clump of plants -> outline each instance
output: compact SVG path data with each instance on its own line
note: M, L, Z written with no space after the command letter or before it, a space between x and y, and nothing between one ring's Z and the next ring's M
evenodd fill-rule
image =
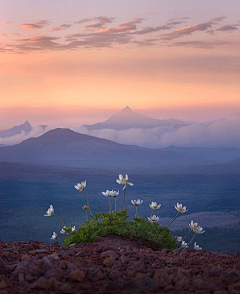
M154 214L157 210L161 208L161 204L154 202L148 205L152 211L151 215L146 219L138 216L138 209L141 204L142 206L143 200L138 199L130 201L136 207L135 216L132 221L128 220L129 216L126 209L124 208L127 185L132 186L135 184L129 182L127 173L125 179L120 173L119 177L116 181L118 184L123 185L123 194L122 207L120 211L117 210L117 198L119 195L119 191L107 190L101 193L108 199L109 207L109 212L97 213L93 216L86 191L86 180L74 186L79 192L83 192L86 198L86 204L82 207L86 214L86 221L77 229L72 223L68 228L64 223L60 217L56 214L52 205L49 208L46 212L45 216L54 216L60 221L63 227L59 233L64 237L61 237L54 231L51 238L53 240L60 239L66 247L74 243L89 242L93 242L96 237L103 237L112 234L136 241L141 244L146 245L156 250L160 250L166 248L174 250L185 249L189 247L196 235L204 233L203 228L193 221L189 224L190 230L186 236L173 237L169 227L176 219L179 214L187 213L187 208L180 203L175 206L177 213L171 222L165 227L158 224L160 218ZM184 239L188 237L192 232L194 233L190 241L187 243ZM194 250L201 250L202 248L194 242ZM114 198L114 209L112 211L111 198Z
M111 213L96 213L92 218L92 220L84 222L75 233L63 239L64 245L67 246L73 243L88 242L93 242L97 236L101 236L103 237L112 234L129 238L130 239L137 240L143 243L143 245L146 240L153 247L175 249L177 245L175 238L172 237L172 234L168 228L160 226L156 223L151 224L148 220L140 217L134 217L132 222L128 220L129 215L128 215L126 210L119 211L114 211Z

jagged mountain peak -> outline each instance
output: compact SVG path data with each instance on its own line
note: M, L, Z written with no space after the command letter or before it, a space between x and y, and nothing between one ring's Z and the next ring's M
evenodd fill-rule
M30 124L28 120L27 120L21 125L30 126Z
M128 106L127 106L120 111L121 112L132 112L131 108Z
M0 131L0 137L3 138L15 136L21 134L23 132L27 134L31 132L32 131L32 127L29 122L28 120L23 123L23 124L16 126L13 127L9 129Z

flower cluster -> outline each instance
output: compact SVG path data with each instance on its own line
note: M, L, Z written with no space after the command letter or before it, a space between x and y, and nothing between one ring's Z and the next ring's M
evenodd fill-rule
M179 249L184 249L189 248L189 246L197 234L202 234L205 232L202 227L199 226L198 223L191 221L189 224L190 230L185 237L177 236L177 242L181 244ZM43 215L47 217L54 216L60 221L63 226L61 230L60 229L60 234L70 235L76 233L76 227L71 224L68 228L59 216L55 213L53 205L50 205L45 214ZM87 204L82 207L86 214L86 219L88 222L88 212L92 218L93 216L90 207L88 197L86 191L86 180L79 183L77 183L74 188L85 195ZM154 214L156 210L160 209L163 206L153 201L148 205L152 211L150 217L147 217L148 221L153 225L158 225L160 217ZM131 186L135 185L129 181L127 173L124 178L123 175L119 173L119 177L116 181L118 184L123 185L123 196L122 211L124 211L124 203L126 195L126 189L127 185ZM111 204L111 198L114 198L115 206L115 211L117 211L117 206L116 202L119 195L119 191L107 189L105 192L102 192L102 195L108 199L109 203L109 212L112 213ZM183 214L187 212L187 207L182 205L182 203L178 203L174 206L177 212L177 213L173 219L168 225L167 228L175 221L179 214ZM136 200L131 200L132 205L134 205L136 210L135 217L137 217L138 210L139 206L143 204L143 200L138 199ZM53 240L60 239L56 232L53 232L51 239ZM193 232L194 234L192 238L188 243L184 239ZM194 250L203 250L195 241L194 246Z
M71 224L68 229L60 217L54 212L54 208L53 205L50 205L50 206L44 215L45 216L49 217L50 216L55 216L60 222L63 226L63 227L60 231L61 234L68 234L68 235L75 232L76 228L76 227ZM54 240L59 239L61 240L60 236L59 238L56 232L53 232L51 239Z
M148 219L150 223L154 223L158 222L160 218L158 216L154 215L153 215L149 217L148 218Z
M143 200L138 199L136 200L131 200L131 203L136 207L135 218L137 215L138 208L143 202Z
M190 231L184 237L178 236L177 238L177 242L182 243L180 248L178 249L184 248L184 249L189 247L189 246L192 242L196 235L199 234L199 235L204 233L205 232L201 226L199 226L197 222L194 222L193 220L189 223ZM187 243L182 239L184 239L193 232L194 234L190 241ZM194 245L194 249L197 250L202 250L202 249L195 241Z
M110 190L106 190L106 192L102 192L103 196L107 197L109 200L109 210L111 214L111 199L109 198L113 197L115 200L115 211L117 210L116 207L116 199L119 194L119 191Z

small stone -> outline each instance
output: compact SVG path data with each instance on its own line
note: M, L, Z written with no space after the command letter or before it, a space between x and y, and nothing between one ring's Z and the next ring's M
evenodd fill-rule
M75 270L71 271L68 275L68 279L71 281L76 282L81 282L85 279L86 275L86 272L82 270Z
M0 289L4 289L8 287L5 281L3 280L1 280L0 283Z
M38 280L31 284L30 283L30 288L33 289L41 290L45 290L47 285L47 279L43 277L40 277Z
M114 251L110 250L106 251L105 251L100 254L100 260L102 258L109 257L110 257L110 256L115 258L115 259L119 258L118 254Z
M155 281L158 286L159 287L163 288L169 285L172 285L172 280L167 272L163 269L157 269L154 274L154 277L153 277Z
M47 280L45 288L46 290L51 289L53 288L54 290L59 289L62 285L62 283L58 281L55 277L53 277Z
M46 249L37 249L36 248L35 253L49 253L50 251Z
M220 276L221 272L222 272L222 268L212 267L214 268L211 268L207 271L209 275L209 276L213 277L217 277Z
M140 280L136 282L136 286L140 289L142 290L140 291L156 291L158 288L158 286L156 282L153 278L147 278L149 279Z
M171 257L165 260L166 265L167 264L178 264L179 263L179 259L177 258L173 258Z
M66 260L62 260L61 262L60 260L60 268L65 269L63 270L67 269L68 265L68 262Z
M74 293L73 290L72 285L69 283L63 283L59 288L59 289L61 292L62 293Z
M29 261L30 260L30 256L25 254L26 255L22 255L21 258L22 261Z
M75 243L71 244L67 247L73 247L77 244Z
M112 256L104 258L103 263L106 267L112 267L115 262L115 258Z
M194 258L188 258L190 259L189 264L192 265L202 265L204 263L202 259L198 257Z
M19 283L23 283L25 281L24 276L24 274L23 273L19 273L18 278Z
M207 278L203 277L198 277L200 278L197 278L193 280L193 284L197 289L202 290L208 290L213 291L217 290L217 286L210 282Z
M238 271L232 270L234 271L232 271L229 273L228 273L221 275L221 278L224 283L228 285L228 284L232 284L240 280L240 272Z
M73 256L74 255L74 251L70 250L66 251L62 250L64 251L59 251L58 254L59 256L68 255Z
M129 265L130 268L136 270L134 271L142 272L144 271L146 267L143 261L141 260L133 262L131 265Z
M123 286L118 283L113 281L108 281L107 290L110 291L114 291L115 292L117 290L121 289L122 287Z

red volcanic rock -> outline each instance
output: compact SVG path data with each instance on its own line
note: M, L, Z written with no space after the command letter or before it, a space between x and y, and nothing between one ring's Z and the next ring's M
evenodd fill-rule
M125 294L136 293L198 293L209 294L240 293L240 253L232 254L228 252L213 252L186 250L173 252L167 249L156 251L139 245L133 241L114 236L109 236L104 238L99 238L93 243L84 243L72 245L66 248L62 247L57 243L49 244L38 242L0 242L0 294L11 294L22 293L27 294L46 293L121 293Z

